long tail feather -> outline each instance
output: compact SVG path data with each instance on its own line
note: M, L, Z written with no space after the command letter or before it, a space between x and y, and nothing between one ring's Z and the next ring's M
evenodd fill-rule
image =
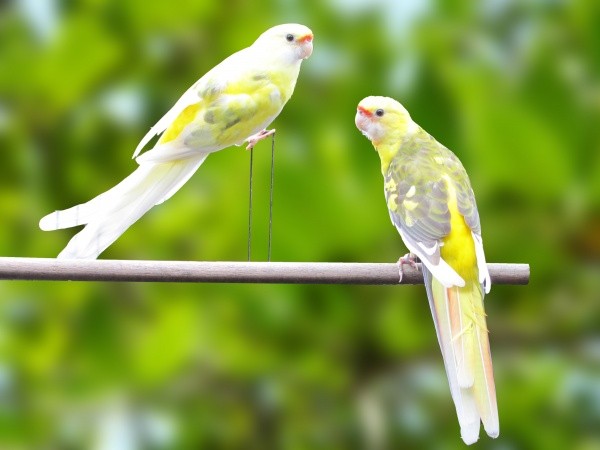
M462 438L466 444L472 444L478 440L481 420L488 435L496 438L499 433L499 425L491 357L483 303L483 292L478 280L467 281L465 287L455 287L447 288L437 281L427 269L423 268L427 293L439 343L442 353L452 396L457 412Z
M83 204L61 211L54 212L41 219L40 228L44 230L53 230L86 224L85 228L74 236L58 257L65 259L94 259L111 244L154 205L164 202L182 187L204 161L207 155L203 154L193 159L183 160L160 164L142 164L130 175L110 190Z

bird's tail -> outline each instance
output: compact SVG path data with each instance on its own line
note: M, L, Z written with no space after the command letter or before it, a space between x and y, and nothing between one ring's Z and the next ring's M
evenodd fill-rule
M162 163L143 163L134 172L113 188L89 201L62 211L56 211L42 218L39 224L41 229L46 231L72 227L80 225L86 225L84 229L74 236L58 257L65 259L94 259L110 245L135 222L152 207L165 201L179 190L205 160L207 155L203 154L194 158Z
M479 438L480 419L488 435L495 438L499 433L499 423L491 357L483 303L484 296L481 285L477 280L467 281L464 287L445 287L431 275L427 269L423 268L426 288L446 371L457 413L463 439L466 444L474 443Z

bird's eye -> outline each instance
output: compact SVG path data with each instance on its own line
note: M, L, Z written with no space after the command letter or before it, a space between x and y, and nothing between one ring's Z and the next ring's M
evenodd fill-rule
M382 109L377 109L375 112L376 116L381 117L384 115L384 110Z
M286 39L288 42L292 42L294 40L294 36L292 34L288 34L286 35Z

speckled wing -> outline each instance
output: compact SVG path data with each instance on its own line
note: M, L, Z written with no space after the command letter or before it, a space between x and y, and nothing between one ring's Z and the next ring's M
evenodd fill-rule
M451 188L456 192L457 205L467 224L474 234L480 235L480 223L474 195L465 170L456 156L422 129L404 138L401 149L391 162L385 177L385 194L391 219L410 251L416 254L435 276L445 285L464 286L464 280L440 258L440 248L443 238L449 234L451 227L449 205L449 192Z
M155 147L137 158L138 163L153 162L165 162L193 157L201 153L210 153L232 145L240 145L250 136L267 126L281 110L284 104L275 85L250 78L227 86L216 95L203 97L197 104L188 106L166 130ZM243 84L243 92L238 91Z
M134 151L133 158L137 158L145 146L153 137L173 128L179 133L194 118L199 111L205 109L222 107L227 104L223 96L233 85L246 75L248 62L252 60L252 52L249 47L231 55L209 71L189 88L174 105L144 136ZM176 152L167 145L162 148L155 148L155 152L138 160L142 162L146 159L159 160L170 159ZM212 148L209 135L205 132L194 144L201 143L203 148L195 150L209 152L224 146L217 145ZM236 88L236 92L230 93L230 97L234 97L242 91ZM215 114L207 111L209 118Z
M210 71L188 89L168 112L153 126L149 130L139 143L134 152L132 158L138 157L148 142L155 136L165 131L169 126L177 121L187 109L202 102L207 95L216 95L222 91L227 84L225 80L220 80L214 78L214 69Z

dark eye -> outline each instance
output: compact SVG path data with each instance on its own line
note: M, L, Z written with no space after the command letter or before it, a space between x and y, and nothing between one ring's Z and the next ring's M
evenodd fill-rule
M292 34L288 34L286 35L286 39L288 42L292 42L294 40L294 36Z
M377 109L375 112L376 116L381 117L384 115L384 110L382 109Z

